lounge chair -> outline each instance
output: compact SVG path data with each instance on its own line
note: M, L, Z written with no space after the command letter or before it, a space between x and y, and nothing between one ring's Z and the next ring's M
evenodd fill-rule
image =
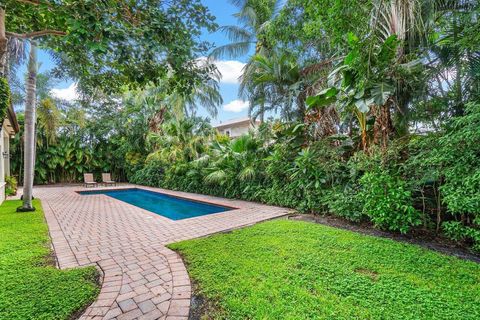
M111 177L110 173L102 173L102 183L106 186L111 185L116 186L116 181L113 181Z
M90 186L95 187L97 186L97 182L95 181L92 173L85 173L84 176L84 187L86 187Z

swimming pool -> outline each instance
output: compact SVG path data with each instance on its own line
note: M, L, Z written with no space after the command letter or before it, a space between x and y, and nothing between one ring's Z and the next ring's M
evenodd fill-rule
M106 190L84 191L77 192L82 195L96 195L103 194L155 213L173 220L179 220L232 210L233 208L227 207L176 197L161 193L137 188L132 188L128 189Z

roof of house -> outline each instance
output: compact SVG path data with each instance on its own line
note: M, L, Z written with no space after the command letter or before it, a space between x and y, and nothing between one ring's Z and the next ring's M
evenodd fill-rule
M21 130L20 129L15 112L14 111L12 104L11 103L9 107L7 110L7 116L15 133L17 133Z
M239 118L228 120L227 121L213 126L215 128L223 128L225 127L239 125L244 124L248 124L252 122L252 119L248 117L242 117L244 118ZM260 121L256 119L255 124L260 124Z

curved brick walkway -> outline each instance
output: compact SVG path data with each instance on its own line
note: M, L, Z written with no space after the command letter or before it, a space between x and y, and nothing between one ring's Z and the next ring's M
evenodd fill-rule
M81 319L188 319L191 293L190 281L185 267L180 257L174 252L165 247L166 244L243 226L288 214L288 209L194 194L142 187L146 189L238 208L230 211L182 220L174 221L104 195L94 195L82 196L74 191L86 189L79 187L68 186L64 187L34 187L34 195L41 199L57 259L60 268L68 268L95 264L103 272L103 284L97 300L86 310Z

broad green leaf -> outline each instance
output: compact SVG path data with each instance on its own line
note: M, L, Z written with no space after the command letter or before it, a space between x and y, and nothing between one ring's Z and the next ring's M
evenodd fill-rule
M391 85L385 82L381 82L374 85L371 91L372 98L374 99L375 104L380 105L378 106L384 105L388 98L392 96L394 93L395 88Z
M333 103L337 100L336 96L338 93L338 89L334 88L336 87L332 87L326 89L322 91L316 96L308 97L306 101L308 107L310 108L323 107L329 105Z
M365 99L359 99L354 101L355 106L357 107L359 111L363 113L367 113L369 111L369 107L366 103Z

